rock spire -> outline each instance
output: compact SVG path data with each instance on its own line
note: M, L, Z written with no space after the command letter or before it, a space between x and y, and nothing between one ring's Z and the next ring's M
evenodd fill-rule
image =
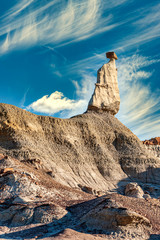
M95 89L93 94L89 102L88 106L88 110L101 111L105 111L109 112L114 115L119 111L120 104L120 100L118 84L117 79L117 71L115 63L115 60L118 60L117 55L113 52L106 52L106 57L110 59L110 61L102 66L97 72L97 82L95 85Z

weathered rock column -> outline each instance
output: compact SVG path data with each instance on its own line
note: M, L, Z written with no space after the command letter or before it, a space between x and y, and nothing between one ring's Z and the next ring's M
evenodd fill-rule
M109 112L114 115L119 111L120 104L120 100L118 84L117 79L117 71L116 67L115 62L118 58L114 52L109 52L105 55L111 60L106 64L105 64L98 70L97 75L97 81L94 92L89 102L88 106L88 110L101 111L105 111Z

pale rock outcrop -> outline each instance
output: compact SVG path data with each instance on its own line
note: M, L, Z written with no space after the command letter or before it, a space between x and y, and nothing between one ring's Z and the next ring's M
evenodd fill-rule
M68 213L65 209L60 206L53 204L45 204L44 206L42 205L36 208L35 207L34 216L34 223L46 223L55 222L61 219L61 221L66 221L71 217L70 213Z
M94 210L89 213L82 219L86 221L87 222L85 222L88 228L93 229L103 230L114 229L118 227L119 226L123 226L132 225L143 224L148 227L149 227L150 229L151 225L148 219L135 212L130 211L124 208L117 208L113 207L115 208L105 208L99 211Z
M151 224L149 220L145 217L135 212L123 207L118 206L117 203L110 199L106 199L98 205L81 218L81 223L85 226L90 230L103 230L101 231L117 230L115 231L129 229L134 234L139 232L139 239L148 239L147 236L148 236L151 229ZM135 234L134 239L138 239ZM118 238L116 239L120 239L122 238ZM126 238L129 239L131 238Z
M117 60L117 55L113 52L109 52L105 55L111 60L106 64L105 64L98 70L97 75L97 81L95 89L88 106L88 110L102 111L106 111L109 112L114 115L119 111L120 104L120 100L118 84L117 79L117 71L115 63L115 60Z
M144 194L144 193L141 187L136 183L130 183L126 185L125 191L125 195L131 197L139 198L143 198Z

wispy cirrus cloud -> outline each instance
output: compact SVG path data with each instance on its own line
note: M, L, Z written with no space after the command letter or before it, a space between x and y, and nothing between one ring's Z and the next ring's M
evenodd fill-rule
M138 9L134 12L130 11L130 16L126 14L125 19L116 18L117 12L113 10L128 3L129 4L127 0L121 0L117 1L109 0L104 1L100 0L83 0L69 1L51 0L47 1L37 0L20 0L1 17L0 32L0 55L17 48L28 47L38 44L43 45L50 44L54 46L60 46L89 38L103 32L108 31L122 25L131 30L129 34L121 37L121 41L115 42L115 46L112 48L122 48L130 47L147 42L160 36L160 17L159 13L160 9L160 4L155 3L151 3L145 7Z
M132 31L127 37L127 35L118 42L117 46L115 46L115 49L124 48L124 49L129 48L130 48L141 45L147 42L151 41L160 37L160 13L159 15L160 9L160 4L154 4L154 1L151 5L145 8L142 8L136 11L134 14L136 14L136 19L133 20L130 24L129 28L133 30Z
M25 10L34 0L22 0L20 1L15 5L8 10L7 13L6 13L2 16L0 18L4 20L5 21L9 20L16 16Z
M71 42L76 41L83 40L102 32L107 31L117 26L120 23L113 23L113 18L112 14L108 14L102 17L104 9L115 7L126 2L128 0L122 0L118 3L115 1L110 1L102 7L102 2L98 0L85 0L69 1L51 0L47 2L40 0L32 0L28 1L24 0L19 2L9 10L2 18L2 22L0 25L0 36L4 38L5 36L5 40L1 41L0 54L2 54L13 49L21 47L27 47L31 45L40 44L44 45L49 43L54 45L63 44L67 44Z
M160 132L160 88L158 88L153 91L150 85L150 78L154 73L154 71L146 71L144 67L150 66L159 62L160 60L156 60L146 57L135 54L135 55L126 58L122 58L117 65L118 65L118 69L119 85L121 97L121 104L120 111L117 115L120 121L127 125L132 131L142 139L152 137L157 135L157 132ZM148 78L148 84L144 83L144 79L146 82Z

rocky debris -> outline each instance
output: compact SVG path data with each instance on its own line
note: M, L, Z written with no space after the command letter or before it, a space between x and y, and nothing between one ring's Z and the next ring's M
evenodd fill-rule
M36 208L34 214L34 222L37 223L51 223L58 221L56 220L61 220L61 222L63 222L68 221L71 216L72 215L62 207L58 206L59 205L49 204L44 204L46 205L42 205Z
M160 145L160 137L156 137L154 138L150 138L152 139L141 141L144 143L142 144L149 145Z
M18 227L16 226L21 226L26 225L32 222L33 218L34 210L35 209L27 207L25 208L21 208L21 209L17 207L16 211L14 212L12 212L9 208L12 217L9 219L8 218L8 222L10 220L11 221L10 225L13 226ZM5 211L3 211L3 215L6 215ZM10 208L12 208L11 206Z
M83 186L85 185L78 184L78 187L83 191L89 194L96 195L97 196L101 196L105 194L106 192L99 190L94 189L88 186Z
M144 194L144 193L141 187L136 183L131 182L133 183L128 183L126 186L125 191L125 195L131 197L139 198L143 198Z
M4 234L10 231L10 229L6 226L0 226L0 235L3 234Z
M53 219L53 222L49 224L45 224L46 220L39 224L33 223L32 209L37 209L38 213L38 218L42 216L49 218L41 213L38 209L40 207L42 211L48 211L49 206L46 202L43 206L39 201L39 206L35 206L31 205L26 207L22 207L15 219L20 219L24 221L23 216L27 213L32 223L28 223L28 225L23 225L15 227L15 225L10 226L9 231L6 228L6 235L1 235L1 238L14 239L34 239L36 238L49 240L52 239L68 239L72 240L83 239L98 239L96 240L105 239L123 239L128 240L132 239L139 240L149 239L149 234L153 234L157 236L160 234L160 200L152 199L146 199L131 198L117 194L109 194L105 196L87 201L79 200L66 201L67 210L70 214L58 219L59 213L53 212L53 217L56 213L57 220ZM63 212L59 209L61 216L63 216ZM53 209L57 206L53 205ZM91 223L93 220L93 226ZM151 230L151 224L153 227ZM67 228L69 228L75 229L73 230ZM91 197L90 193L88 196Z
M47 174L54 178L55 176L54 171L46 171Z
M119 111L120 101L119 91L117 79L117 71L115 63L115 60L117 60L117 55L113 52L109 52L105 55L111 60L106 64L105 64L98 70L97 75L97 81L95 89L93 94L89 102L88 106L88 110L101 111L106 111L114 115Z
M153 234L160 234L160 200L153 198L144 199L140 198L132 198L125 196L117 194L112 195L112 200L115 200L116 204L124 208L126 208L139 214L145 217L150 221L152 226L152 230L149 232Z
M39 163L37 164L42 164L41 160L37 159L33 158L35 159L25 159L20 161L26 163L34 164Z
M26 164L32 165L36 168L34 169L41 169L42 167L42 161L39 159L34 158L32 159L24 159L20 161Z

